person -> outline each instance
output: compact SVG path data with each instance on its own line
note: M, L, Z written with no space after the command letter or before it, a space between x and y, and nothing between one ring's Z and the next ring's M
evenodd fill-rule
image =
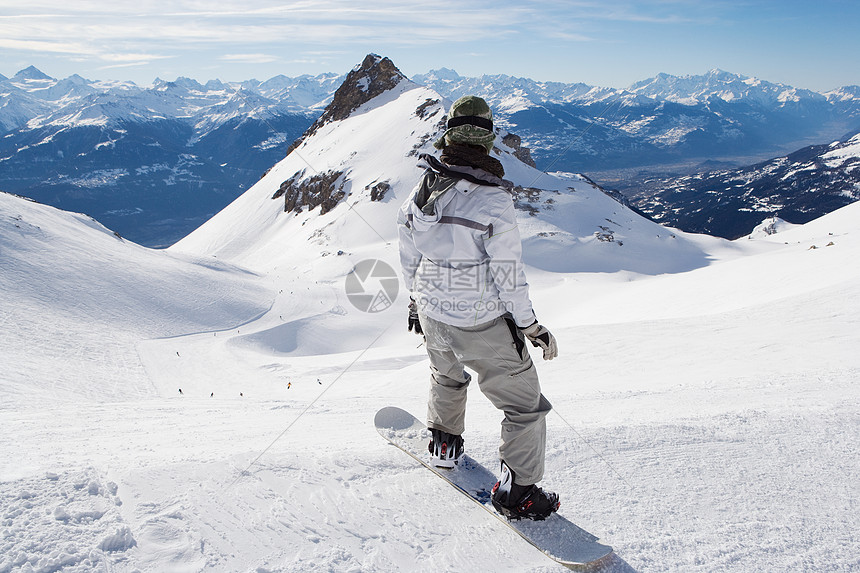
M433 465L453 468L464 451L466 392L472 378L465 367L475 372L480 390L503 414L500 449L501 477L493 489L492 505L509 519L544 519L559 508L558 495L537 487L545 468L546 416L552 407L541 392L537 373L526 346L526 340L543 350L543 359L552 360L557 354L556 338L535 318L521 258L522 248L512 198L501 161L490 155L495 138L490 107L481 97L464 96L450 106L445 134L433 145L442 152L439 158L426 153L419 156L424 173L398 213L399 250L403 277L410 294L408 329L424 336L431 367L431 380L427 419L431 435L429 447Z

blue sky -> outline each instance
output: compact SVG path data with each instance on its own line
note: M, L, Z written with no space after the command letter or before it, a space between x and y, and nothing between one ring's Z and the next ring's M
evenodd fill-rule
M462 75L505 74L548 81L575 82L620 88L663 72L675 75L698 75L715 68L821 92L845 85L860 85L860 0L735 0L703 2L698 0L590 1L381 0L363 3L352 0L326 0L289 2L245 0L113 0L0 0L0 72L8 77L30 64L59 79L76 73L87 78L131 80L145 86L157 77L170 80L183 75L202 81L210 79L237 80L348 71L371 52L387 56L408 76L447 66Z

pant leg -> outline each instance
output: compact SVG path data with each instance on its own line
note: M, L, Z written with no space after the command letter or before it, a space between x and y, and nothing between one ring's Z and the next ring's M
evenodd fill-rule
M427 417L428 427L442 430L455 435L462 435L465 430L465 415L467 396L467 390L471 377L465 370L451 346L452 340L449 329L454 328L423 316L420 318L424 330L427 351L431 366L431 379Z
M521 339L513 338L522 336L517 329L510 329L502 317L482 328L478 327L471 332L472 338L468 353L463 358L463 363L477 373L479 386L482 392L496 407L504 412L501 433L500 457L514 471L518 485L529 485L542 480L545 464L546 430L546 416L551 409L551 403L542 395L536 369Z

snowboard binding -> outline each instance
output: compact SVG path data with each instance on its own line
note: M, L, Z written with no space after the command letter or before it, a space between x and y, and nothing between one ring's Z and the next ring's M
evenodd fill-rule
M431 438L428 448L431 455L431 464L436 467L451 469L458 464L459 460L463 453L463 440L462 436L448 433L437 429L431 428Z
M510 521L524 519L539 521L544 520L559 509L560 503L558 494L551 492L546 492L535 484L524 486L514 483L514 472L502 461L502 475L499 481L493 486L491 499L494 509Z

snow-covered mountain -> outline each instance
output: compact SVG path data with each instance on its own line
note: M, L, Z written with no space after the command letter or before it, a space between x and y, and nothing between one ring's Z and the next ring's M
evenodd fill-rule
M421 416L430 372L419 338L407 332L402 291L389 308L370 314L351 305L345 278L362 259L397 262L393 214L418 175L415 152L428 149L447 103L437 93L409 81L384 59L372 57L355 68L330 114L260 181L209 222L173 248L155 251L127 242L90 219L0 192L0 482L0 571L405 571L564 571L375 434L372 417L382 405L399 405ZM546 486L561 494L563 516L616 550L600 573L647 571L855 570L860 549L855 484L860 481L857 328L860 312L860 202L813 221L734 242L672 231L639 217L580 177L549 177L520 162L503 142L494 151L519 186L519 221L536 312L559 340L560 357L538 364L543 392L554 405L548 421ZM465 436L468 455L491 468L497 463L499 412L472 387ZM373 97L360 96L374 76L390 86Z
M139 87L130 83L91 82L77 76L58 81L31 67L0 83L0 127L5 135L0 140L0 189L21 194L66 209L85 212L143 245L166 246L186 235L256 181L268 167L284 156L288 145L308 127L343 78L330 74L227 84L216 80L202 84L184 77L172 82L157 80L150 87Z
M743 100L774 107L783 107L793 102L821 102L826 99L824 95L808 90L800 89L782 84L776 84L756 78L750 78L716 69L700 76L684 76L680 77L662 73L653 78L635 83L627 89L630 93L656 100L661 100L690 105L705 103L718 99L728 102Z
M149 246L167 246L184 236L252 185L268 167L283 157L290 144L317 118L345 76L328 74L226 83L214 79L203 84L185 77L141 87L129 82L92 82L75 75L58 81L31 67L0 83L0 188L64 208L87 213L131 239ZM445 68L412 78L451 100L466 93L479 93L494 105L498 124L519 136L540 170L586 173L609 186L636 175L622 169L682 164L684 174L700 162L718 160L741 166L808 145L832 141L860 127L860 87L849 86L821 94L716 70L700 76L679 77L662 74L622 90L498 75L467 78Z
M347 255L339 266L347 270L355 264L351 256L364 250L367 243L396 241L395 213L420 174L418 154L433 151L432 144L442 133L449 103L436 92L407 79L387 58L371 55L348 76L318 120L294 145L291 153L242 196L171 249L211 255L254 268L266 268L292 260L311 260L338 253ZM535 267L555 271L599 271L674 272L702 265L702 247L636 214L580 175L546 175L517 157L516 139L501 129L494 151L515 187L515 205L524 214L521 228L525 244L543 244L540 259L528 259ZM568 256L572 248L577 247L577 257ZM644 257L646 252L661 253L653 257ZM606 249L613 249L613 257L606 257Z
M734 239L748 234L766 215L777 216L796 224L810 221L860 199L860 133L846 140L824 145L811 146L790 154L743 168L715 170L690 176L646 179L623 189L637 207L660 223L686 230Z
M451 99L472 92L486 98L498 112L500 123L521 136L525 145L532 149L538 167L593 174L607 170L684 163L690 164L717 159L747 163L749 157L764 157L792 151L802 146L837 139L860 128L860 99L857 86L849 86L824 94L717 70L702 75L680 77L664 74L638 82L626 89L611 89L578 84L543 82L501 75L466 78L449 69L441 69L413 78Z

